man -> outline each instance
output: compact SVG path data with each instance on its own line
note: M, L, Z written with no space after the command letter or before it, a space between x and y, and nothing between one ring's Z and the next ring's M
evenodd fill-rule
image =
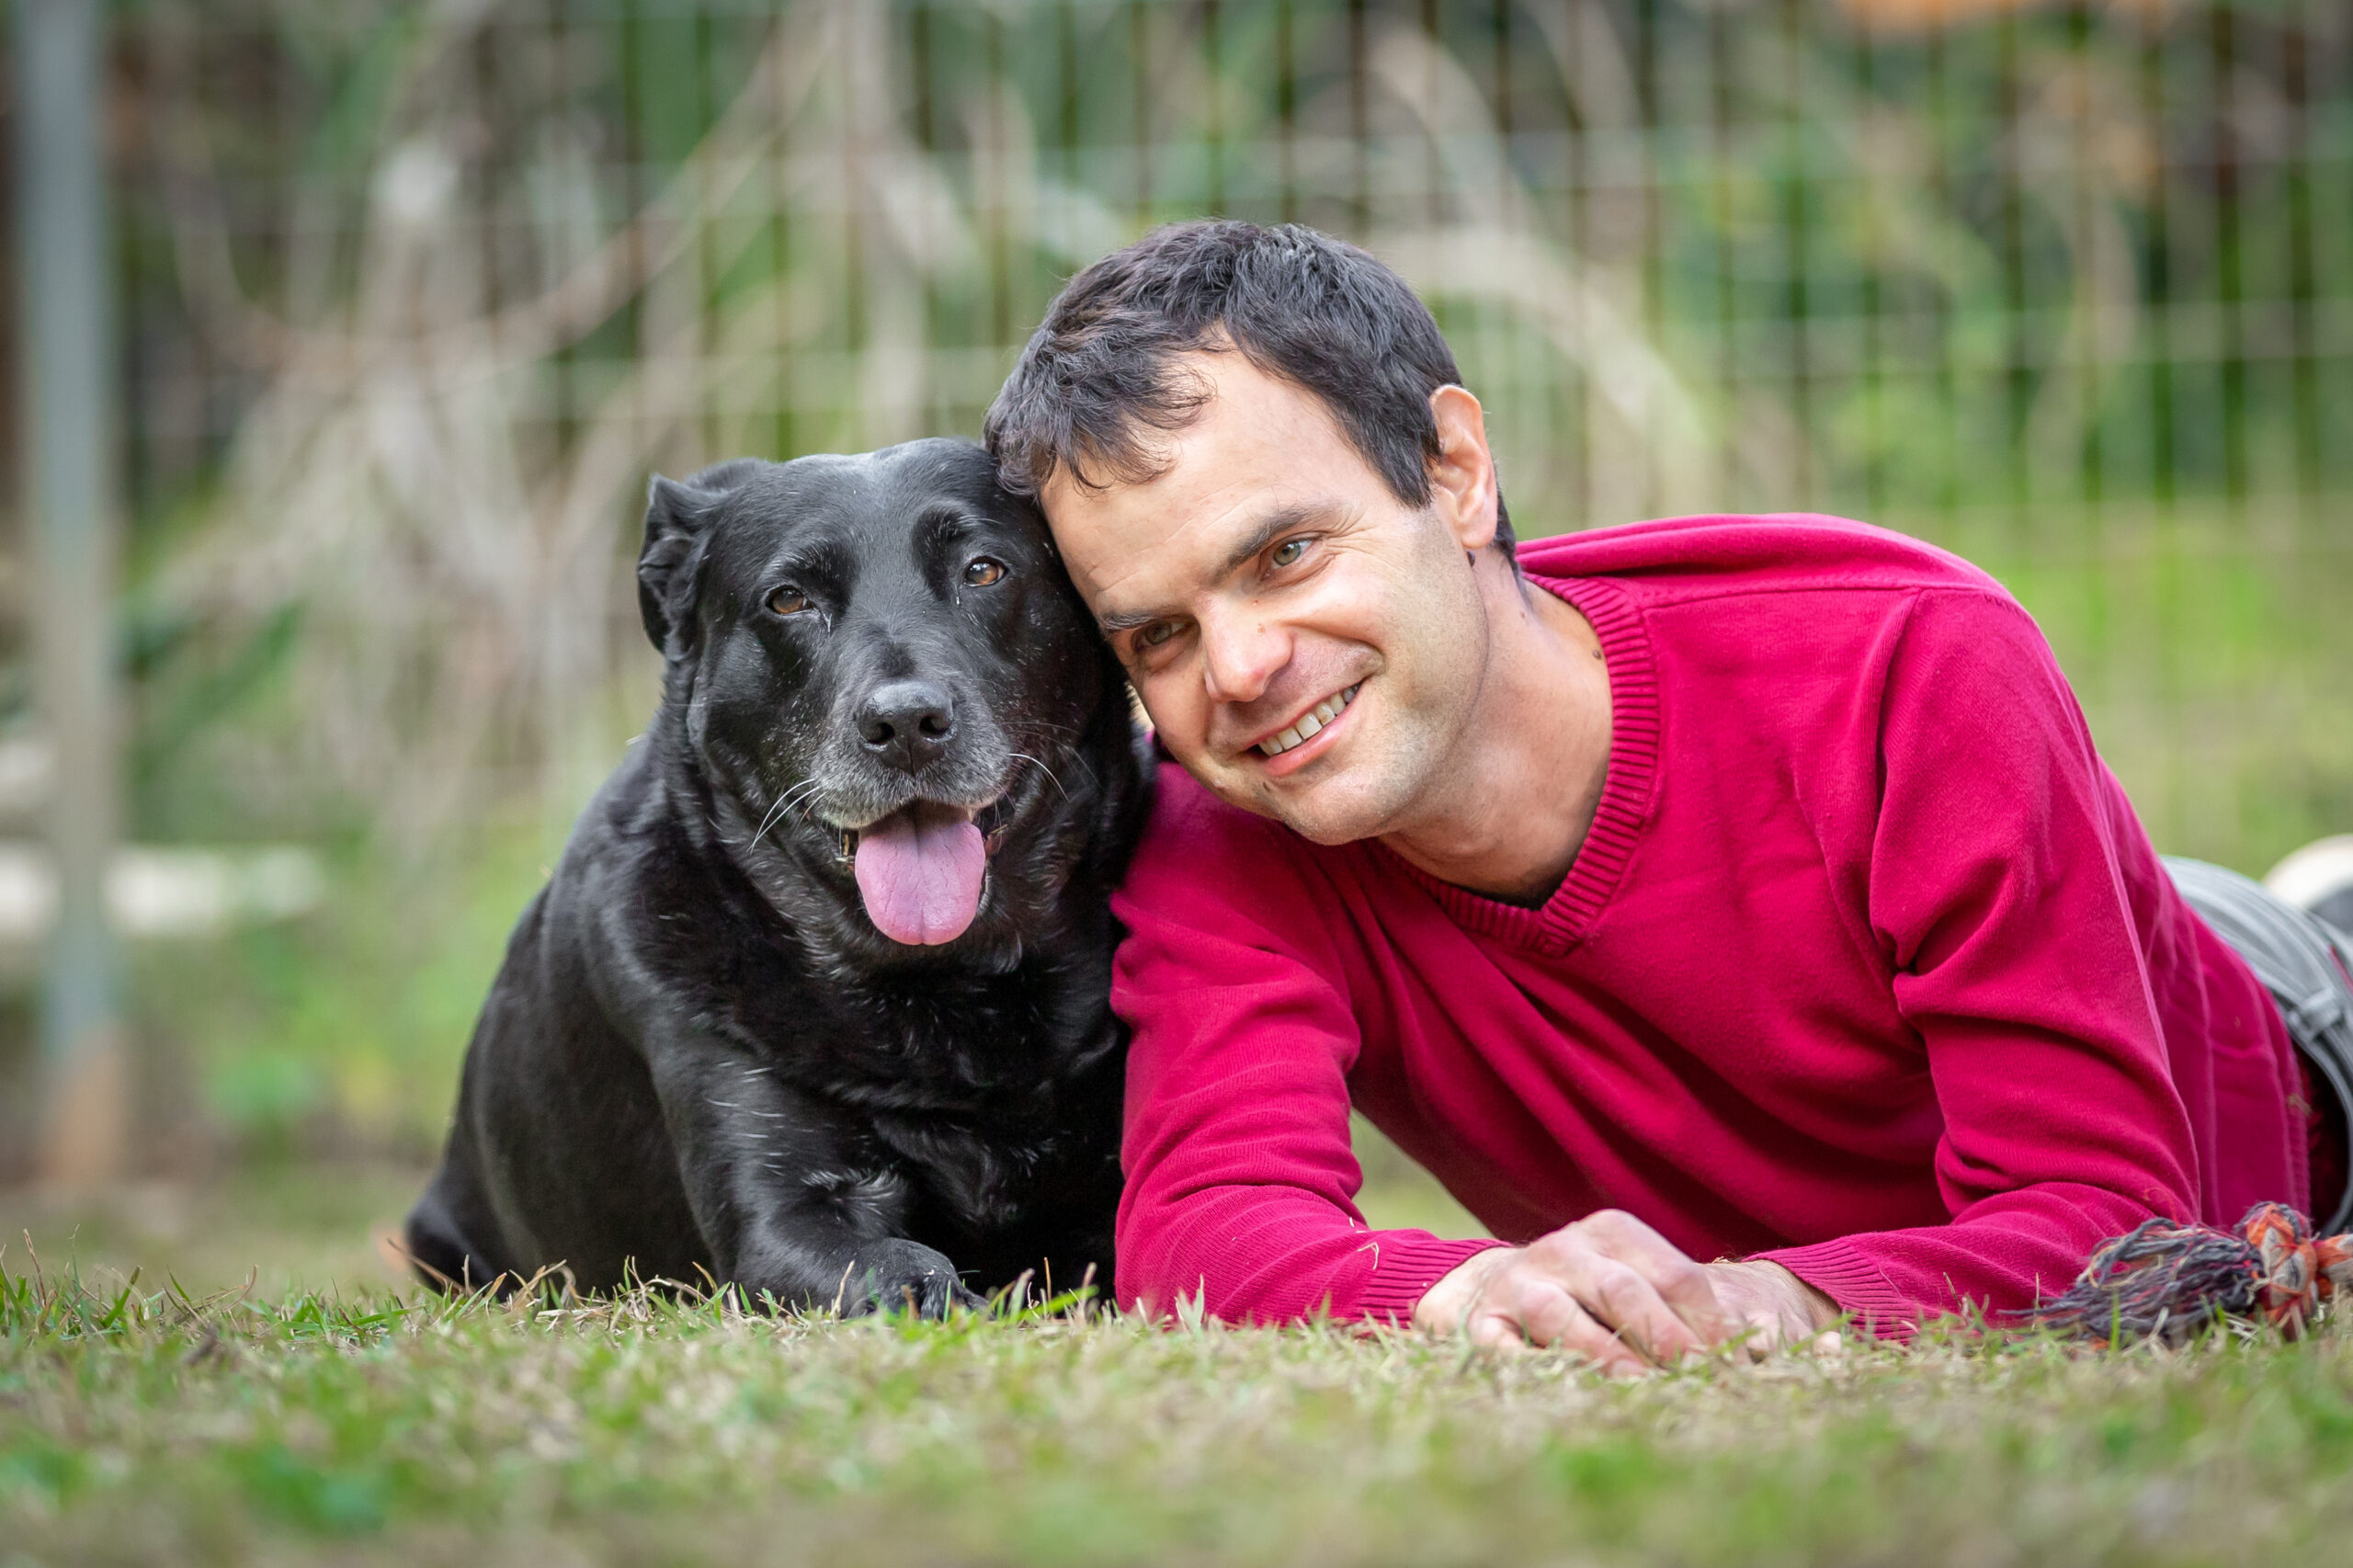
M1117 910L1128 925L1113 1001L1133 1028L1118 1248L1122 1295L1161 1312L1184 1294L1227 1320L1393 1319L1491 1344L1558 1344L1631 1369L1738 1338L1756 1346L1813 1334L1845 1315L1895 1335L1938 1312L2018 1311L2067 1284L2096 1244L2152 1215L2232 1221L2255 1199L2336 1202L2343 1125L2254 975L2176 894L2031 621L1991 579L1943 552L1861 525L1819 517L1698 518L1605 528L1515 550L1478 404L1413 291L1369 256L1310 231L1218 222L1168 228L1080 273L1054 304L989 415L987 437L1009 483L1039 494L1063 557L1176 762ZM1367 1230L1354 1206L1348 1109L1358 1106L1509 1244Z

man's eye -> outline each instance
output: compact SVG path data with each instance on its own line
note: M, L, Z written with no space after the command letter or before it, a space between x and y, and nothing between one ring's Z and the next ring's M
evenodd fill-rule
M813 608L811 600L803 592L795 587L786 586L773 592L767 601L767 608L778 616L790 616L801 613Z
M1270 563L1278 568L1286 567L1296 562L1303 555L1309 541L1300 537L1284 540L1273 547L1269 556Z
M1173 622L1161 621L1152 623L1141 629L1136 634L1135 641L1140 647L1156 647L1164 644L1175 635L1176 628Z
M982 557L974 560L966 566L962 574L965 585L975 586L989 586L1000 581L1006 574L1006 568L1002 562L991 558Z

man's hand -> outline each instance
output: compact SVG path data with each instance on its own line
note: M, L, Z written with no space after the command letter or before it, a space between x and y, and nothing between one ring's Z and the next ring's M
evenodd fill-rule
M1524 1246L1491 1249L1466 1261L1434 1285L1415 1308L1414 1325L1428 1333L1461 1333L1481 1346L1552 1346L1581 1352L1611 1372L1631 1373L1674 1362L1739 1338L1754 1356L1812 1337L1839 1317L1835 1302L1777 1265L1764 1262L1695 1263L1637 1218L1619 1210L1601 1210Z

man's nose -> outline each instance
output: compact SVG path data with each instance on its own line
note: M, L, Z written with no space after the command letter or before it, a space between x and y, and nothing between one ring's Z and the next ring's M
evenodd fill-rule
M1290 639L1287 631L1270 626L1263 616L1246 608L1202 616L1200 622L1204 683L1212 700L1245 704L1259 698L1290 657Z
M918 677L889 681L876 687L858 707L854 721L867 750L891 765L913 775L940 755L954 732L953 699L946 688L935 682Z

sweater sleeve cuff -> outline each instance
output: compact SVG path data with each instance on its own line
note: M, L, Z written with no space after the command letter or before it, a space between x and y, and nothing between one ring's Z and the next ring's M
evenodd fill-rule
M1374 1270L1358 1295L1356 1316L1368 1322L1392 1321L1401 1326L1410 1326L1415 1306L1430 1288L1470 1257L1508 1243L1491 1238L1448 1240L1416 1231L1380 1233Z
M1845 1238L1808 1245L1751 1254L1751 1260L1776 1263L1805 1283L1825 1293L1860 1328L1879 1337L1897 1340L1909 1339L1923 1314L1922 1306L1899 1291L1878 1264Z

